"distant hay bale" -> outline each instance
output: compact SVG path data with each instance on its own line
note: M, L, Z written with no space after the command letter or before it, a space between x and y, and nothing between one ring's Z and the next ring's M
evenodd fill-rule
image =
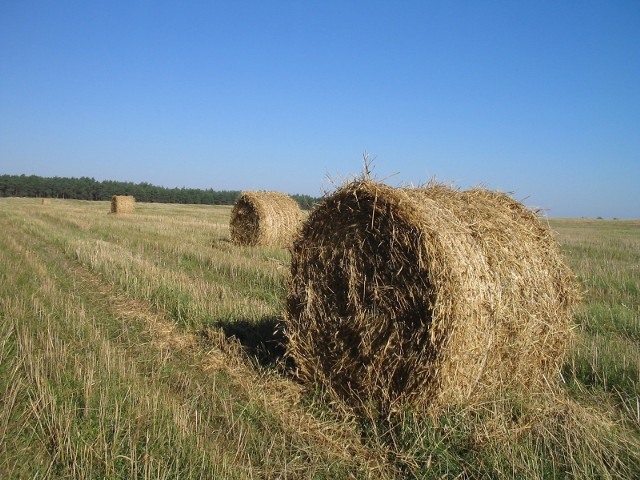
M133 196L127 196L113 195L111 203L111 213L117 213L115 214L126 213L134 213L136 200Z
M301 211L297 203L287 194L276 192L254 191L244 191L239 197L232 210L230 220L230 234L231 240L235 245L254 246L272 246L289 247L301 223L302 217Z
M51 199L49 198L42 198L41 203L43 205L50 205L51 203Z
M408 189L394 188L365 179L350 183L324 199L304 223L292 249L291 274L287 287L286 310L287 348L301 378L320 385L356 408L372 403L386 413L403 403L426 408L477 401L501 391L522 388L542 391L557 383L571 331L571 310L579 295L574 275L564 263L549 229L540 222L537 214L505 194L479 189L461 191L438 185Z

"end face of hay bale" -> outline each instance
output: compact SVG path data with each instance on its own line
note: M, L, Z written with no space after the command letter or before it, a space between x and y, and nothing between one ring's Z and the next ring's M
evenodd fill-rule
M302 214L298 204L289 196L283 193L275 192L247 191L242 193L232 209L230 220L230 234L231 240L235 245L252 246L268 246L289 247L301 224Z
M135 213L135 204L136 202L134 196L120 196L116 195L112 197L111 206L111 213L121 214L122 213Z
M405 402L426 406L465 402L491 394L500 389L544 384L558 374L571 324L570 307L575 299L574 279L559 256L552 239L532 212L503 194L481 190L462 192L437 185L419 189L395 189L369 180L351 183L327 198L310 214L293 246L286 305L288 349L303 379L322 385L354 407L373 402L383 412Z

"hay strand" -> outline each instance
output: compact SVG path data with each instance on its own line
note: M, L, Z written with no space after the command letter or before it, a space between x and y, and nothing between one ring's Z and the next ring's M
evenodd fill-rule
M578 296L575 278L562 260L553 237L535 213L507 195L478 188L462 192L440 185L406 189L394 188L366 179L349 183L326 198L308 217L292 248L291 274L287 289L286 310L288 349L302 379L321 385L336 396L357 407L373 402L378 409L388 412L404 402L429 407L480 400L505 389L521 388L546 390L557 382L571 331L571 310Z
M297 203L287 194L276 192L254 191L244 191L238 198L231 213L230 222L230 234L231 240L235 245L254 246L268 246L289 247L301 223L302 213Z

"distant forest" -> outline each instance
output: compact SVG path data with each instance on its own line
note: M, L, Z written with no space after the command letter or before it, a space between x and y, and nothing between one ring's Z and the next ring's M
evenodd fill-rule
M218 191L212 189L170 188L155 186L148 183L136 183L106 180L100 181L87 177L76 178L54 177L49 178L32 175L0 175L0 197L34 197L88 200L111 200L113 195L132 195L140 202L221 205L233 205L239 196L241 192L236 190ZM301 208L308 209L319 199L306 195L295 194L291 197L297 201Z

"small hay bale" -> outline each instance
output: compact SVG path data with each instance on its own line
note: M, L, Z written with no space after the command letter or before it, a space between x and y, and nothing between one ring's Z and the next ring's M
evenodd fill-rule
M230 220L230 237L233 244L247 246L270 246L289 247L301 224L302 214L298 204L289 195L277 192L255 191L244 191L239 197L232 210Z
M42 198L41 203L43 205L50 205L51 203L51 199L49 198Z
M121 214L122 213L135 213L135 205L136 201L134 196L129 196L113 195L111 203L111 213Z
M572 328L571 310L578 297L576 279L564 262L549 229L540 222L537 214L505 194L481 189L461 191L438 185L408 189L393 188L370 180L359 180L346 185L322 201L304 223L292 249L291 273L287 288L285 333L288 339L288 352L303 380L322 385L329 392L357 408L373 404L381 412L390 412L405 402L420 408L433 408L482 400L502 391L520 388L546 390L557 382Z

